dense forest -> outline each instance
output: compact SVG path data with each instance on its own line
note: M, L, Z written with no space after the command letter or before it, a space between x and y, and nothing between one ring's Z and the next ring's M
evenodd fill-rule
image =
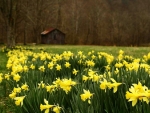
M128 46L139 46L143 44L147 44L150 43L150 0L0 0L0 43L7 43L8 46L12 46L16 43L21 43L25 44L30 43L34 43L41 44L41 32L46 29L51 28L56 28L60 30L66 34L65 43L68 44L74 44L97 45L105 45Z

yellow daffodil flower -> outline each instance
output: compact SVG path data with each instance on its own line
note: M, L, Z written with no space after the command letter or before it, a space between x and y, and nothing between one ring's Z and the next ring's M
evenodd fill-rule
M45 59L46 61L46 57L45 53L41 53L40 58L40 60L44 61Z
M13 92L20 93L21 92L21 88L19 87L16 88L15 86L13 89Z
M78 64L82 64L83 63L81 58L78 62Z
M126 99L130 99L127 101L132 101L132 106L135 106L137 102L137 101L140 96L135 90L132 86L132 91L131 89L129 90L133 92L131 94L128 90L126 93Z
M2 75L0 75L0 83L1 83L3 79Z
M117 67L115 71L114 70L115 74L117 74L119 73L119 69Z
M15 97L15 99L14 97L15 103L17 106L21 105L22 106L23 105L23 101L25 97L26 96L23 96L19 97Z
M119 54L124 54L124 51L123 50L119 50Z
M66 62L65 65L66 68L70 68L70 65L72 65L68 62Z
M62 60L62 55L56 54L55 56L58 61Z
M22 89L26 91L30 90L27 88L29 87L26 83L22 85L21 88Z
M106 90L106 88L112 83L108 82L107 81L105 78L103 82L102 81L100 85L100 89L107 91Z
M89 92L91 91L83 89L83 91L84 93L79 96L81 96L81 100L86 101L87 99L90 100L92 98L90 97L94 95L93 94ZM90 105L90 101L88 101L89 103Z
M29 70L27 66L25 65L23 68L24 72L28 72L28 70Z
M61 69L61 65L57 64L56 66L56 70L60 71Z
M135 90L138 90L138 92L146 92L144 91L149 89L148 88L144 86L142 86L142 85L139 81L138 84L132 84ZM131 90L133 89L129 89L129 91Z
M50 108L51 108L55 105L49 105L47 100L45 99L44 98L44 103L47 105L40 104L40 109L41 111L45 110L45 113L49 113Z
M45 71L45 67L44 66L40 66L39 69L42 73L43 72Z
M88 52L89 57L92 53L91 50L90 52Z
M118 55L118 59L120 62L123 58L123 55L121 54Z
M45 86L45 87L47 91L47 92L51 92L55 90L56 86L57 85L49 85Z
M53 84L57 87L59 87L60 82L61 82L60 78L56 78L56 81L53 81Z
M12 100L13 99L15 98L17 93L15 92L11 92L13 93L9 94L9 96Z
M94 74L93 77L92 81L94 82L98 82L100 78L100 76L96 74Z
M10 78L10 75L9 74L5 74L4 78L7 80L11 79Z
M69 60L72 55L73 57L73 53L70 51L64 51L63 54L64 59L67 61Z
M61 113L60 112L61 107L57 106L53 107L53 112L57 113Z
M48 68L51 69L53 69L54 63L53 62L49 62L48 64Z
M150 93L147 87L146 86L142 86L142 85L139 81L138 84L133 84L129 89L129 91L127 91L125 96L127 97L125 98L129 100L127 101L132 101L132 106L135 106L138 100L143 101L145 101L148 105L149 103L149 101Z
M83 52L81 51L79 51L78 54L80 56L82 56Z
M88 79L88 77L84 75L83 74L82 80L86 82Z
M110 70L110 66L108 65L104 67L107 69L105 70L109 71Z
M71 85L72 86L76 85L76 82L75 82L70 79L62 79L59 83L59 87L63 89L66 93L67 95L68 93L71 89Z
M77 75L78 71L79 70L73 69L73 72L71 72L75 75Z
M38 88L45 88L45 82L44 84L42 80L39 84L38 82Z
M30 67L33 71L35 68L36 67L32 64L31 63Z
M87 60L86 62L87 66L89 66L93 67L95 65L94 61L90 60Z
M92 57L92 60L96 58L96 56L94 55L90 56Z
M13 81L14 79L17 83L20 79L22 77L18 74L14 74L16 75L13 75Z
M113 83L110 84L111 87L113 87L113 93L116 93L117 91L118 86L122 84L123 83L117 83L112 77L111 80ZM109 87L109 86L108 85L108 87Z
M120 68L124 66L123 65L122 63L116 63L115 66L116 68Z

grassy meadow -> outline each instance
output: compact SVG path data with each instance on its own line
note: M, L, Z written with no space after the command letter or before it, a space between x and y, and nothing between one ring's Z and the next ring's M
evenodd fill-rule
M43 49L49 52L56 53L62 53L64 51L68 51L75 52L82 51L86 53L93 50L97 52L105 52L109 54L111 54L115 56L117 56L120 49L121 50L122 50L126 53L124 54L130 55L134 57L144 57L142 56L150 52L150 47L124 47L118 46L120 47L116 46L92 46L88 45L90 46L86 45L74 45L76 46L72 45L39 45L37 46L31 46L31 48L36 49ZM30 46L26 46L24 47L29 47L30 49Z
M124 47L108 46L86 46L78 45L80 46L68 45L62 45L64 46L60 45L40 45L36 46L24 46L22 47L32 48L36 51L40 51L38 50L43 49L48 52L53 53L62 53L64 51L68 51L75 52L82 51L86 53L93 50L99 52L99 51L101 52L105 52L109 54L112 54L113 56L117 56L119 51L119 50L123 50L124 51L126 55L128 55L132 56L136 58L140 58L144 56L142 55L148 54L150 51L150 47ZM6 67L7 59L8 59L5 52L0 51L0 60L1 58L0 62L1 66L0 64L0 72L2 72L6 71ZM5 46L0 46L0 50L1 49Z
M58 46L45 46L41 45L43 46L38 46L38 48L45 48L48 52L61 53L64 51L73 51L71 52L84 51L86 53L93 50L97 52L105 52L109 54L111 54L115 56L118 55L119 50L122 50L126 53L124 54L130 55L134 57L140 57L148 53L150 49L150 47L124 47L108 46L84 46L80 45L76 46L67 46L69 45L60 46L56 45Z
M86 46L78 45L80 46L66 45L36 45L34 46L18 46L12 50L8 50L1 46L0 47L0 113L69 113L150 113L150 105L149 107L150 93L150 47L132 47L100 46Z

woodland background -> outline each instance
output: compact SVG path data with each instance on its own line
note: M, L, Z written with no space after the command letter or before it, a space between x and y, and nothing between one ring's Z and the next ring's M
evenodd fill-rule
M7 43L8 46L12 46L16 43L21 43L25 44L30 43L35 43L40 44L41 32L52 27L52 28L56 28L60 30L66 34L65 44L73 44L80 45L78 44L91 45L105 45L128 46L138 46L150 43L150 0L0 0L0 44Z

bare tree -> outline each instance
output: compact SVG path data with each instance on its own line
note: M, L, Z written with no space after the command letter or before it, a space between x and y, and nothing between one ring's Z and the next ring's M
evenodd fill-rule
M30 41L38 44L40 43L40 38L41 38L40 34L45 27L46 25L47 27L47 22L51 17L50 12L49 14L50 10L49 7L51 7L51 5L53 2L54 1L46 0L32 0L28 1L29 0L25 1L24 0L25 4L22 4L22 9L25 15L24 23L25 21L24 28L25 32L24 34L26 38L27 31L26 31L27 29L30 30L30 36L28 37L32 37L32 41Z
M25 44L29 42L40 43L40 33L44 30L51 27L61 29L66 35L66 44L85 44L108 45L139 45L142 43L150 43L150 37L149 39L150 31L150 18L149 14L150 10L150 0L136 0L132 1L128 0L114 0L116 1L110 0L72 0L0 0L0 33L4 35L0 35L0 43L5 41L7 36L7 47L11 47L15 46L15 42L20 42Z
M0 11L2 15L2 17L6 25L7 37L7 47L10 48L14 47L15 45L15 40L17 35L16 28L16 24L17 18L19 11L18 7L20 2L19 0L1 0L0 3Z

